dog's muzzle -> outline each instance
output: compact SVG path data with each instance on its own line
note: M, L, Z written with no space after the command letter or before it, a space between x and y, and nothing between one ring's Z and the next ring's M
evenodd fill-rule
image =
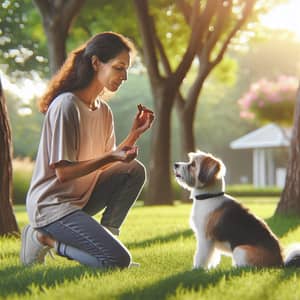
M176 178L181 178L181 176L179 172L180 164L178 163L174 163L174 173Z

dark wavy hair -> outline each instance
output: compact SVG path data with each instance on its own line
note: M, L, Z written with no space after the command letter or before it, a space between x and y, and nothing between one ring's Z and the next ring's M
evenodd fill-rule
M93 70L91 59L94 54L101 62L105 63L114 58L125 50L132 54L135 52L135 48L133 44L129 39L118 33L110 32L104 32L94 36L84 44L70 53L65 62L57 73L52 78L45 93L38 102L39 110L45 114L49 106L56 96L64 92L71 92L86 87L91 81L94 75L94 68Z

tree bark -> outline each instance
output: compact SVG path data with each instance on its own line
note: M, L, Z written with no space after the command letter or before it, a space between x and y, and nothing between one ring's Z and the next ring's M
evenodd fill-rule
M0 143L1 147L0 156L0 236L14 234L18 233L19 231L16 219L13 211L12 200L12 152L11 131L5 99L2 88L1 81L0 79Z
M178 109L177 107L178 116L179 114L180 124L180 129L181 153L181 159L183 160L188 160L187 153L195 151L196 147L195 143L194 128L194 118L195 110L191 112L183 109Z
M85 0L33 0L38 9L42 17L42 21L45 33L47 37L48 43L49 59L50 71L53 76L61 66L66 58L66 42L68 35L69 30L74 19L79 12L82 7L85 3Z
M294 121L293 128L290 150L290 155L287 170L286 180L285 184L280 200L276 209L275 214L296 215L300 215L300 146L299 148L300 140L300 85L299 87L295 107Z
M66 42L68 33L66 30L62 30L59 22L49 25L51 24L45 24L45 21L44 23L44 29L47 37L48 43L49 60L50 64L50 71L52 75L56 73L57 71L61 66L62 65L66 58Z
M149 179L145 201L145 205L166 204L172 204L173 200L170 169L170 161L171 157L170 148L171 124L171 107L166 105L166 99L170 99L169 96L172 97L172 95L158 86L153 86L153 92L155 96L155 115L157 116L154 123L152 134L151 155L149 169ZM163 91L161 93L157 92L161 90Z

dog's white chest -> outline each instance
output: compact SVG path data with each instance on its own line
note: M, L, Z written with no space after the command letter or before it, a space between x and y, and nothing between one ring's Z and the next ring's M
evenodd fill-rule
M220 206L223 202L220 198L214 198L216 199L199 200L193 199L193 204L191 212L190 220L190 224L193 230L198 231L196 232L202 231L204 234L208 215Z

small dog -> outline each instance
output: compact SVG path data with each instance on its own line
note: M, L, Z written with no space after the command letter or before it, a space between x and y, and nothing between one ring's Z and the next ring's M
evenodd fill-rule
M277 238L272 232L266 223L251 213L233 198L224 193L225 189L225 183L224 178L226 170L223 162L210 154L200 151L189 154L190 162L178 162L174 164L174 173L179 184L184 188L190 191L193 204L190 221L191 226L196 235L197 243L197 247L194 258L194 268L209 268L217 266L220 261L221 254L230 255L233 261L233 265L240 267L246 266L259 267L269 267L300 266L300 246L296 245L284 258L281 247Z

